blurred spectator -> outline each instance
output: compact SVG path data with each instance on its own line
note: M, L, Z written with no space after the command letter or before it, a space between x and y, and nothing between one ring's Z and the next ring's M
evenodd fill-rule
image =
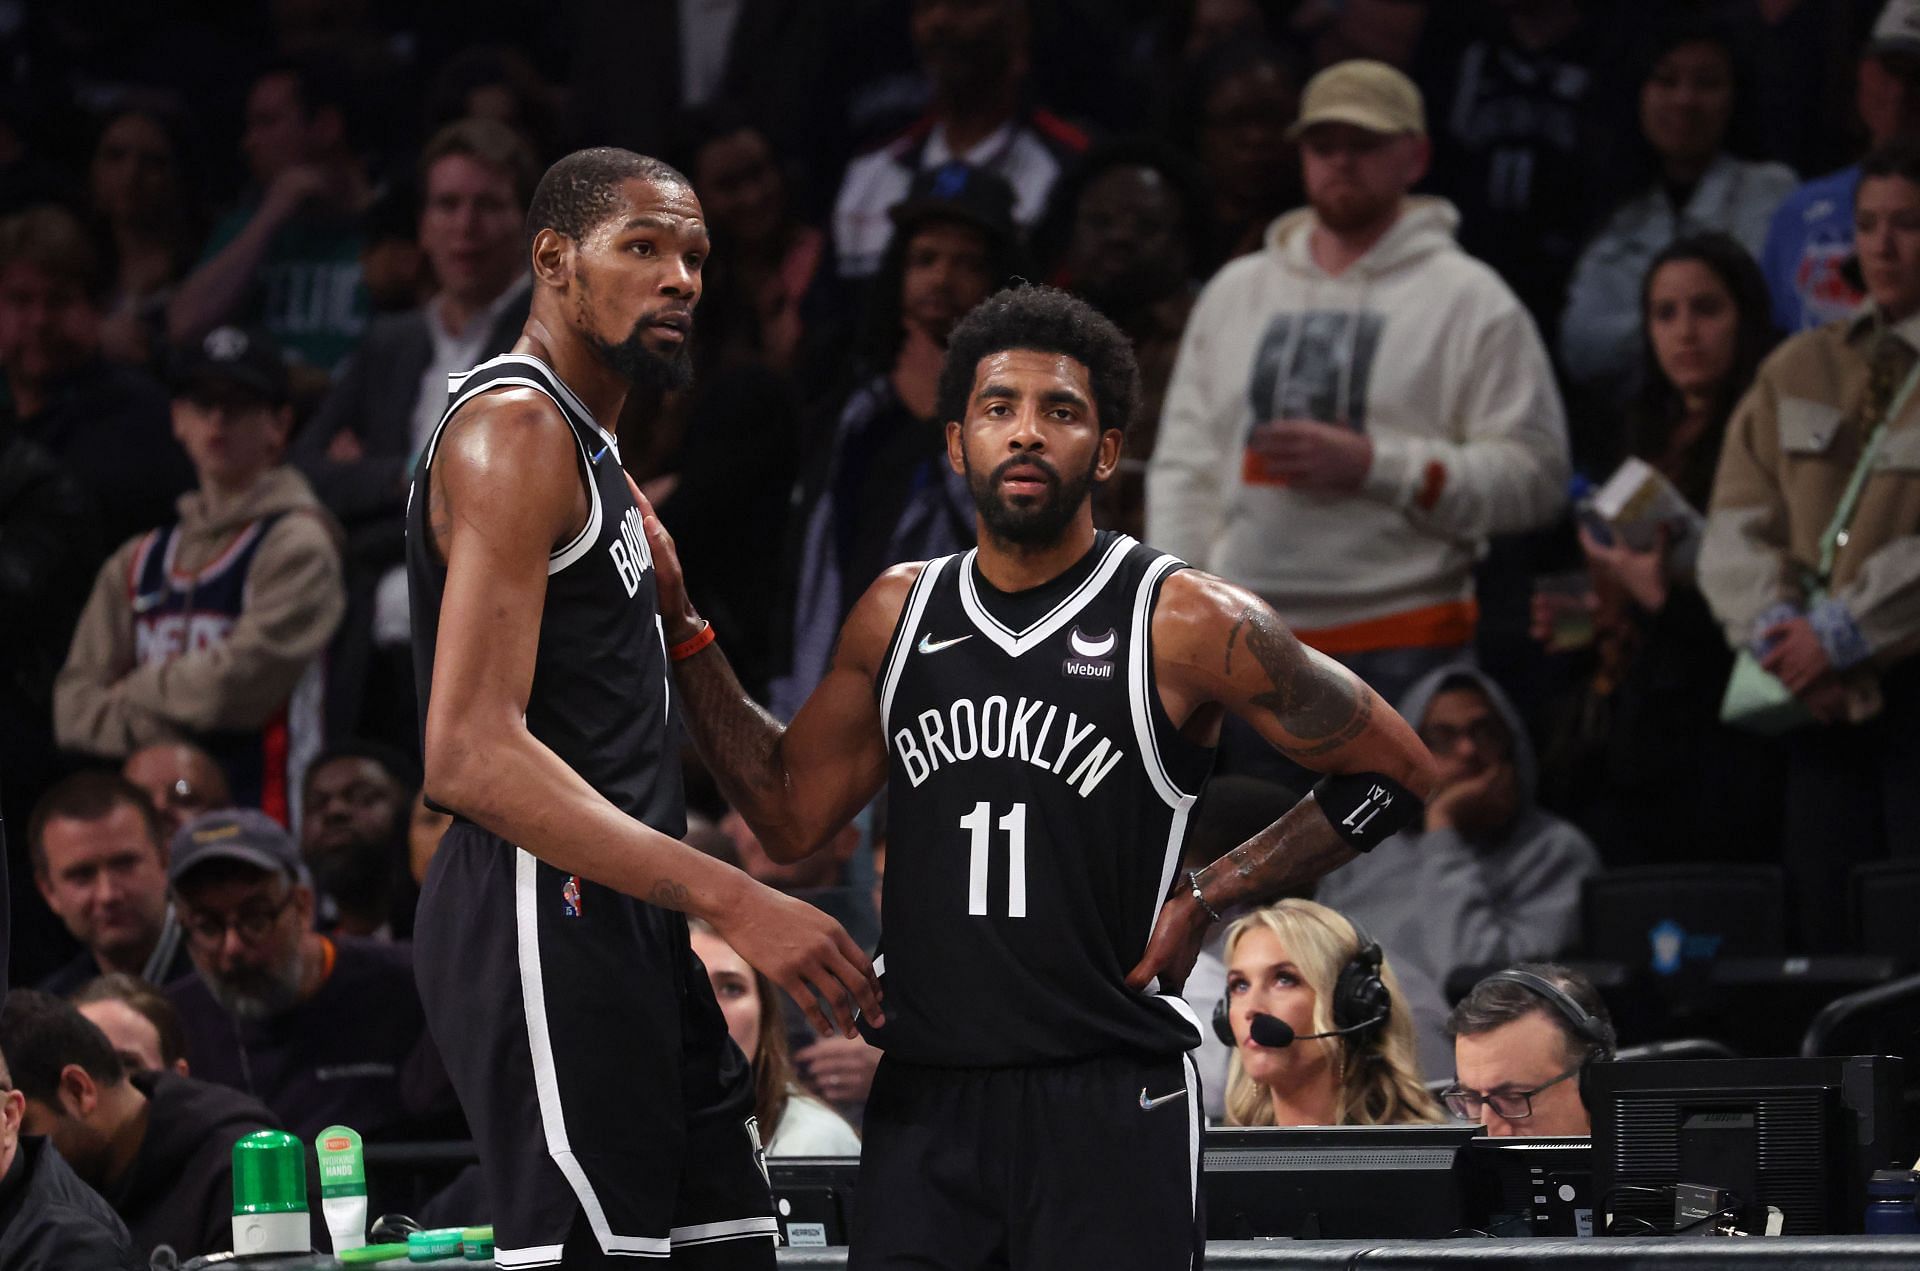
M530 291L524 217L539 170L526 143L500 123L463 119L437 132L422 154L419 241L440 288L434 298L411 312L376 318L294 446L292 460L347 531L349 606L328 666L328 717L334 737L365 731L413 749L415 731L406 582L403 564L404 514L413 460L446 409L450 377L511 349L527 318Z
M168 842L184 823L208 811L234 805L225 775L211 755L197 746L182 742L159 742L134 751L122 766L122 775L145 792L158 814L162 825L161 842Z
M1177 131L1199 165L1209 204L1209 218L1194 241L1194 272L1203 279L1228 260L1259 250L1272 220L1301 203L1298 154L1288 131L1299 113L1301 74L1294 61L1279 49L1258 40L1225 40L1209 49L1188 70Z
M22 1133L26 1097L15 1087L4 1057L0 1054L0 1265L11 1271L144 1271L148 1261L135 1253L124 1223L104 1200L76 1176L49 1140Z
M405 312L418 307L433 291L428 263L417 237L420 212L418 193L411 180L394 178L379 189L361 216L362 242L360 254L361 277L370 308L369 325L381 315Z
M341 71L318 59L280 62L256 78L248 98L243 148L255 187L248 200L214 225L203 260L181 283L169 306L168 329L174 344L189 345L226 323L264 326L290 357L306 367L305 381L320 381L352 348L364 330L370 305L361 280L362 213L372 196L352 131L356 92Z
M408 837L413 799L421 784L404 757L377 743L347 742L320 755L307 770L300 850L319 894L323 929L330 925L334 933L383 941L410 938L418 890L408 871Z
M53 740L51 704L54 684L104 545L99 539L99 516L80 479L43 446L24 436L8 411L0 407L0 612L6 615L0 627L0 765L6 788L0 792L0 817L23 825L33 799L60 774Z
M1340 913L1310 900L1283 899L1235 921L1225 935L1228 1017L1236 1042L1227 1080L1226 1123L1231 1126L1386 1125L1441 1121L1440 1109L1422 1083L1414 1047L1414 1030L1392 965ZM1360 974L1375 970L1389 997L1385 1020L1344 1036L1298 1041L1279 1049L1262 1045L1250 1037L1251 1016L1262 1013L1285 1022L1297 1038L1362 1022L1334 1016L1335 987L1355 962L1366 963Z
M933 85L932 111L900 138L850 163L834 207L833 230L839 268L844 277L863 278L878 272L893 231L889 211L914 193L915 177L958 160L1001 176L1013 190L1013 217L1023 229L1038 222L1053 184L1067 160L1086 149L1087 137L1051 113L1025 105L1030 66L1030 16L1026 0L911 0L911 30L917 57Z
M69 996L77 1009L105 1035L129 1072L168 1072L183 1076L190 1075L183 1029L171 1001L157 988L138 977L114 971L94 979Z
M1559 989L1598 1024L1606 1039L1602 1045L1579 1033L1566 1010L1526 985L1496 978L1480 983L1451 1011L1446 1032L1454 1041L1456 1082L1445 1092L1450 1111L1465 1120L1482 1122L1491 1137L1588 1135L1591 1131L1590 1114L1583 1101L1579 1077L1587 1063L1612 1059L1612 1027L1606 1006L1592 984L1579 973L1548 963L1523 963L1512 969L1538 976Z
M89 492L99 519L99 542L114 543L172 517L174 499L192 487L192 470L168 433L165 391L146 374L101 358L98 297L104 284L97 251L78 221L61 209L42 205L0 222L0 363L19 434L49 450Z
M1744 646L1798 698L1813 722L1789 733L1783 851L1807 949L1837 948L1844 935L1848 871L1855 863L1916 850L1920 787L1911 779L1920 759L1920 624L1920 405L1911 394L1920 361L1920 141L1900 140L1876 150L1862 165L1855 210L1855 245L1870 302L1856 318L1795 335L1767 359L1727 430L1700 558L1699 583L1732 644ZM1855 475L1864 481L1848 525L1831 525Z
M212 813L188 825L176 840L169 874L197 973L166 989L180 1014L195 1072L202 1078L249 1092L272 1109L290 1131L309 1141L328 1124L347 1123L371 1139L400 1133L410 1117L438 1098L445 1081L426 1033L407 946L320 935L312 929L316 897L303 876L300 854L285 830L258 812Z
M1138 418L1128 424L1121 470L1096 493L1096 513L1102 523L1141 537L1145 531L1144 467L1152 452L1165 393L1197 289L1193 273L1194 254L1202 249L1206 210L1197 183L1177 154L1157 142L1143 140L1098 146L1060 182L1047 220L1059 223L1067 236L1058 280L1093 303L1131 338L1139 364L1142 388Z
M165 1246L183 1260L233 1247L232 1154L236 1140L279 1123L265 1107L241 1093L172 1073L128 1072L106 1037L73 1006L47 994L21 989L9 994L0 1013L0 1049L7 1054L17 1088L26 1096L23 1130L46 1136L79 1177L103 1197L125 1222L136 1250L145 1255Z
M1323 879L1315 897L1346 915L1392 951L1402 968L1418 968L1421 988L1440 992L1455 969L1553 955L1578 939L1581 882L1601 869L1598 853L1578 828L1536 806L1538 767L1530 738L1516 709L1488 674L1464 666L1436 671L1415 685L1397 706L1434 756L1440 781L1428 799L1421 829L1401 832ZM1451 1049L1437 1027L1445 1009L1445 997L1419 1000L1412 994L1397 999L1424 1025L1418 1045L1430 1069L1443 1071Z
M1405 76L1381 63L1348 62L1320 73L1308 87L1299 124L1310 206L1275 222L1264 251L1227 265L1204 289L1187 327L1148 477L1148 540L1263 595L1308 645L1342 660L1391 701L1428 670L1460 660L1475 635L1472 562L1488 536L1541 526L1560 506L1568 465L1563 417L1544 348L1526 312L1490 269L1463 254L1451 238L1458 214L1443 200L1406 195L1429 157L1419 94ZM1228 762L1256 767L1279 759L1247 729L1222 737Z
M767 977L745 963L738 953L703 921L690 921L691 948L706 970L712 990L733 1041L750 1060L754 1076L756 1120L767 1156L859 1156L861 1140L850 1124L825 1103L803 1091L795 1077L778 992Z
M1610 866L1701 859L1772 859L1780 825L1778 747L1718 722L1733 655L1694 578L1698 540L1676 545L1670 530L1640 551L1611 533L1604 544L1587 528L1579 535L1591 582L1585 596L1535 595L1533 635L1553 648L1570 626L1560 609L1577 605L1571 624L1594 628L1572 693L1558 712L1543 751L1542 798L1591 833ZM1723 233L1682 238L1658 252L1641 285L1640 386L1624 417L1602 416L1607 433L1587 447L1604 462L1596 477L1630 454L1667 478L1691 507L1705 513L1729 418L1773 341L1766 284L1745 248Z
M1748 87L1736 73L1735 52L1725 35L1702 22L1672 25L1662 32L1639 88L1639 124L1654 182L1624 202L1583 250L1574 272L1560 326L1560 354L1569 379L1617 402L1630 390L1641 340L1641 294L1648 265L1660 249L1681 236L1715 230L1727 232L1752 254L1761 251L1776 207L1798 181L1784 164L1739 160L1727 151L1728 129Z
M786 178L766 136L736 107L714 106L691 121L687 173L699 194L715 247L705 275L700 314L702 360L714 367L745 360L782 372L794 371L806 331L802 307L822 270L827 247L824 233L798 220L789 198Z
M1443 34L1429 36L1423 79L1438 122L1432 189L1459 209L1461 248L1494 268L1549 337L1563 305L1568 277L1600 201L1607 147L1617 41L1624 31L1582 0L1486 0L1484 4L1434 6L1475 25L1465 44L1448 47Z
M116 759L164 737L186 735L220 760L236 800L286 821L295 814L300 775L320 741L320 653L339 620L343 604L336 532L301 475L280 463L291 425L286 368L268 339L261 332L221 326L177 358L174 429L199 475L199 490L181 500L179 519L128 541L101 569L55 690L55 729L62 747Z
M948 464L944 425L934 419L936 387L948 335L955 323L1020 268L1011 189L994 174L955 163L915 176L912 193L889 214L896 228L869 294L851 390L834 402L794 498L799 557L795 566L790 670L771 687L771 708L782 718L790 717L824 675L843 619L868 586L892 563L960 551L974 540L974 512L964 481Z
M460 120L485 120L510 128L526 140L541 171L559 154L558 125L554 92L527 57L515 48L502 45L478 45L461 50L443 64L426 89L425 132L430 137Z
M1414 56L1427 20L1430 0L1298 0L1287 19L1291 39L1308 45L1315 65L1324 66L1355 58L1381 60L1406 70Z
M1773 299L1773 323L1778 330L1791 334L1854 315L1863 297L1860 281L1847 269L1854 250L1853 211L1862 168L1858 163L1805 183L1783 200L1772 220L1760 259ZM1920 0L1887 0L1858 63L1854 106L1873 148L1898 139L1920 136Z
M84 772L69 776L46 793L35 808L28 830L36 886L45 901L83 950L39 985L45 992L67 994L102 973L119 971L137 975L152 984L163 984L191 971L180 928L166 894L166 853L159 820L141 789L110 773Z
M102 307L101 349L108 358L141 366L153 366L166 344L166 309L176 284L194 261L205 229L197 214L196 191L178 122L155 111L136 107L119 111L108 119L94 148L89 176L90 207L107 237L113 271Z

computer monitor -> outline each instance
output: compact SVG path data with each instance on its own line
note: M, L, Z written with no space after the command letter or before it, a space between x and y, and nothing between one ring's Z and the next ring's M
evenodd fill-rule
M1675 1222L1675 1189L1682 1183L1717 1189L1738 1228L1757 1235L1768 1232L1769 1208L1780 1210L1784 1235L1853 1233L1861 1230L1867 1182L1873 1170L1892 1166L1903 1060L1884 1056L1617 1062L1593 1064L1586 1085L1593 1127L1596 1206L1615 1215L1603 1234L1688 1234L1683 1228L1711 1220L1711 1213L1688 1224Z
M790 1248L846 1246L853 1221L859 1162L857 1157L783 1157L766 1159L782 1240Z
M1454 1162L1462 1145L1483 1132L1479 1125L1433 1125L1216 1129L1207 1132L1203 1182L1208 1239L1244 1239L1260 1237L1330 1238L1441 1238L1460 1227L1462 1197Z
M1481 1137L1466 1142L1458 1157L1464 1206L1462 1227L1497 1237L1591 1236L1595 1234L1591 1139L1585 1136Z

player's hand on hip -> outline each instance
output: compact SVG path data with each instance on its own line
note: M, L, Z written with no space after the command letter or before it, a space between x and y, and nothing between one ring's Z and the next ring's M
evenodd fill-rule
M839 923L811 905L759 884L752 884L742 902L729 913L712 917L719 934L752 966L766 974L800 1005L817 1033L855 1038L855 1007L876 1027L884 1023L880 988L870 961Z
M703 622L687 597L683 574L672 537L631 475L626 478L639 511L653 561L659 609L664 625L664 633L668 644L679 644L699 633Z
M1132 990L1143 991L1158 977L1160 992L1179 994L1197 959L1211 920L1187 892L1178 892L1163 904L1142 959L1127 976L1125 983Z

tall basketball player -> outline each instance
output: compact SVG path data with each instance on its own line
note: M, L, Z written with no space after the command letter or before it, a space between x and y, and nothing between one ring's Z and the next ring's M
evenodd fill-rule
M1198 1022L1176 993L1220 908L1308 883L1409 822L1433 782L1432 761L1411 730L1345 669L1301 646L1260 599L1092 523L1088 491L1114 472L1139 380L1126 338L1084 303L1047 287L999 292L953 331L938 393L951 464L969 480L981 523L976 551L890 570L850 612L830 673L785 731L743 696L721 653L709 648L676 668L698 744L771 855L792 860L817 848L886 782L889 813L881 971L888 1013L870 1032L885 1052L868 1106L853 1268L1186 1268L1199 1252L1195 1206L1201 1126L1197 1080L1185 1053L1201 1039ZM1198 875L1175 876L1188 817L1227 711L1326 778L1279 822ZM649 515L669 640L704 640L706 628L688 607L668 536Z
M685 831L667 647L657 613L655 572L613 431L629 388L685 384L686 352L708 241L701 208L684 178L663 163L624 151L600 148L566 156L544 175L530 206L532 313L514 350L454 379L450 404L417 461L408 512L408 569L429 798L455 813L423 887L414 956L430 1026L477 1139L502 1267L632 1265L635 1257L670 1259L673 1267L772 1268L775 1225L754 1122L752 1082L689 946L685 914L698 915L802 1002L825 1031L816 991L850 1036L855 1012L879 1007L870 964L832 920L675 841Z

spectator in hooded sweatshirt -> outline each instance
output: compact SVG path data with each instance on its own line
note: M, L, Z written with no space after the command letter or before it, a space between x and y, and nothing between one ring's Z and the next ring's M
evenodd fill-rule
M1534 804L1538 763L1518 711L1488 675L1464 665L1436 671L1412 686L1398 706L1434 755L1441 776L1420 829L1407 829L1324 878L1315 897L1363 926L1399 964L1421 973L1407 979L1415 1017L1422 1024L1419 1042L1424 1070L1450 1072L1452 1045L1444 1031L1445 1000L1418 1001L1417 994L1442 990L1455 969L1538 959L1554 954L1576 938L1581 882L1601 868L1597 851L1578 829Z
M1407 195L1429 156L1421 97L1406 76L1380 62L1345 62L1322 72L1308 85L1297 125L1310 206L1275 221L1262 251L1229 263L1205 288L1188 322L1148 476L1147 535L1157 546L1259 593L1305 643L1345 663L1390 701L1427 670L1459 660L1476 634L1473 564L1487 537L1539 527L1558 511L1569 472L1565 422L1545 349L1525 309L1492 271L1463 253L1453 239L1457 212L1442 200Z
M137 1250L145 1255L167 1246L181 1260L231 1248L232 1148L239 1138L280 1124L264 1106L243 1093L171 1073L127 1073L108 1039L73 1006L47 994L16 989L0 1012L0 1046L9 1056L18 1089L27 1097L23 1123L28 1133L45 1134L81 1179L100 1193L125 1222Z
M0 1266L9 1271L133 1271L146 1268L148 1260L135 1256L125 1225L102 1198L77 1177L47 1138L23 1134L25 1096L15 1088L4 1055L0 1055Z
M101 569L54 690L55 732L63 747L118 760L154 741L185 735L220 761L236 801L291 823L303 768L320 743L321 655L345 607L337 529L299 473L281 463L292 423L287 370L279 352L263 333L221 326L181 353L175 367L174 430L198 473L199 489L180 499L178 519L126 542Z

